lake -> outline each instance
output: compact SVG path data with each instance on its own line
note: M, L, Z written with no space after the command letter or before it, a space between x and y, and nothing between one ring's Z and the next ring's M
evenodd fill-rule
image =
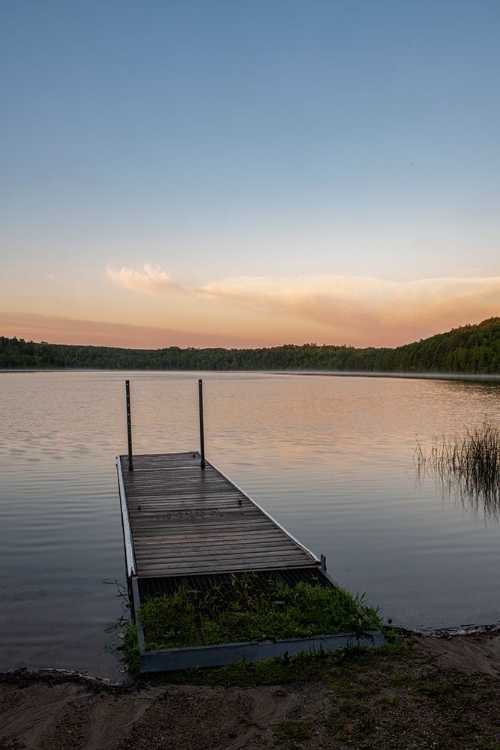
M0 556L2 587L0 671L16 667L77 669L116 679L123 668L116 647L122 627L123 603L115 581L125 584L123 545L114 456L127 450L124 380L131 380L134 452L174 452L199 449L197 383L199 376L204 380L206 456L317 555L326 554L329 574L342 586L362 594L398 625L443 627L500 621L500 527L496 519L450 495L443 495L430 477L418 482L413 457L417 439L429 446L434 435L459 433L487 417L500 420L500 384L458 381L254 373L90 372L0 372L2 392L0 446Z

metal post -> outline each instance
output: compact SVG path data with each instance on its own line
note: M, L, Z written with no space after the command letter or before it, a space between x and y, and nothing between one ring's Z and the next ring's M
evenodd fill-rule
M198 382L199 388L199 411L200 433L200 446L201 460L200 464L202 470L206 467L205 461L204 434L203 404L203 394L202 381L200 378Z
M129 471L133 471L132 441L131 409L130 402L130 384L128 379L125 383L126 387L126 402L127 424L128 446L128 465Z

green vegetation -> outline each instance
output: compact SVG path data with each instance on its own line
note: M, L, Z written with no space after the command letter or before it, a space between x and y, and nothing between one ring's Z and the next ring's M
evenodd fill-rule
M405 650L389 648L361 652L339 668L330 670L324 678L332 699L327 715L316 724L317 748L362 748L366 750L379 750L383 748L405 749L412 747L432 748L447 750L451 747L477 747L493 749L498 736L498 729L490 694L480 690L488 681L451 670L440 670L429 663L421 653L410 648ZM282 742L283 724L278 726L278 747L296 750L289 738ZM491 724L486 718L489 713L492 718Z
M273 686L282 698L294 693L301 697L293 711L277 722L256 724L252 716L241 720L255 726L258 732L255 741L257 747L261 736L263 747L274 747L279 750L407 750L414 748L500 750L500 720L498 714L500 684L497 678L484 674L475 674L439 667L435 659L397 637L392 637L392 644L375 649L349 648L330 654L300 655L292 659L285 657L254 663L242 661L221 668L203 669L141 677L141 683L228 686Z
M354 597L340 587L327 587L300 582L293 586L278 581L270 583L265 589L256 587L251 576L233 579L231 596L222 596L219 586L215 585L202 594L196 590L179 587L171 594L147 599L141 608L140 616L144 632L146 649L152 649L283 638L352 632L360 633L381 625L376 610L366 605L362 597Z
M419 441L413 455L419 476L430 473L443 491L449 493L453 491L464 501L477 507L480 502L489 516L498 516L498 509L500 501L500 425L486 419L482 424L472 427L466 427L464 434L451 437L442 436L433 438L431 447L428 452Z
M307 719L287 719L281 722L276 728L274 734L275 744L280 745L288 750L295 750L301 747L301 742L308 739L314 726L313 718Z
M140 664L138 640L138 633L137 628L134 624L130 624L125 630L123 650L123 658L130 673L135 676L138 677L140 673Z
M398 647L358 650L347 656L331 654L323 662L320 680L325 689L325 699L321 707L313 703L310 710L306 706L276 725L273 732L274 746L282 750L408 750L412 748L432 748L439 750L454 748L481 748L485 750L499 750L499 725L497 706L500 689L496 681L484 675L471 675L453 670L439 669L419 651L403 645ZM395 679L404 675L405 680Z
M63 345L28 342L21 339L0 337L0 369L31 368L55 369L76 368L149 370L326 370L334 371L415 373L434 372L481 374L500 374L500 318L494 317L476 325L465 326L413 343L395 348L357 348L346 346L308 344L300 346L290 344L278 347L251 349L231 349L213 348L203 349L171 347L155 350L140 350L104 347Z

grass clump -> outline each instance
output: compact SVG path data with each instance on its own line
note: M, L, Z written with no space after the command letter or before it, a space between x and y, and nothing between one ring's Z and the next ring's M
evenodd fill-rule
M138 631L136 625L130 623L125 631L123 650L123 657L129 671L133 675L138 676L140 673L140 657L138 639Z
M263 589L256 586L250 574L242 578L233 578L230 596L216 585L202 593L194 589L178 587L172 594L148 598L142 606L140 615L144 632L146 649L154 649L270 639L301 637L348 632L360 633L382 625L376 610L366 604L362 596L354 596L340 587L327 587L300 582L293 586L279 581L271 582Z
M278 724L274 732L275 745L280 745L285 750L300 750L303 741L309 738L313 729L314 723L310 717L305 719L287 719Z
M457 496L476 510L481 505L487 515L498 519L500 506L500 425L486 418L483 423L474 427L466 427L464 434L451 437L434 435L430 450L425 449L418 440L414 453L414 460L420 479L428 472L433 476L443 492L449 493L454 491Z

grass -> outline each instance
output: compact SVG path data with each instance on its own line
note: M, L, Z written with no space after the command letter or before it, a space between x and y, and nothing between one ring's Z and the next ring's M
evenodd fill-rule
M276 722L261 722L269 740L261 745L279 750L413 750L417 748L439 750L500 750L500 720L498 714L500 699L500 683L497 678L438 667L435 660L395 636L391 643L376 649L349 648L330 654L300 655L291 659L284 657L253 663L242 661L219 668L193 670L143 677L147 683L223 686L283 686L286 691L296 692L302 699L292 712Z
M464 434L451 437L435 436L428 452L418 440L414 453L414 459L419 477L429 472L445 493L454 492L465 503L472 506L477 511L481 505L488 517L498 519L500 502L500 426L491 420L485 419L483 423L474 427L466 427Z
M327 691L328 702L319 713L313 706L313 714L304 711L278 724L274 731L274 746L281 750L406 750L417 748L476 750L500 750L500 735L497 706L500 695L498 681L484 675L470 675L452 670L441 670L419 651L400 642L376 649L359 649L346 656L331 653L323 662L320 680ZM399 679L403 673L405 677L404 682Z
M313 719L287 719L280 723L277 727L274 733L275 744L280 746L285 750L298 750L301 746L302 741L307 740L311 733L313 726Z
M137 628L134 624L130 624L126 627L125 631L123 647L123 658L129 671L133 676L138 677L140 673L140 658L138 642L138 633Z
M367 605L363 595L354 596L340 587L313 585L301 582L291 586L278 581L267 585L265 589L258 587L252 574L231 578L231 591L221 589L215 584L206 593L180 586L172 595L152 597L144 602L140 614L147 650L154 649L293 637L307 637L348 632L362 636L367 630L384 627L376 609ZM241 661L219 670L186 670L171 679L183 681L186 674L192 682L203 681L207 675L214 675L215 685L219 679L224 684L272 684L283 679L296 680L304 667L299 657L292 659L286 654L282 657L255 663ZM130 624L125 632L123 655L129 670L134 676L139 676L139 652L136 625ZM314 674L323 656L322 651L307 660L307 669Z
M270 583L265 589L255 586L252 575L233 578L231 596L223 596L217 584L202 593L194 589L178 587L173 594L148 598L141 608L140 616L144 632L146 649L153 649L296 637L307 637L345 632L361 633L382 625L377 611L366 604L362 596L354 596L340 587L327 587L300 582L293 586L278 581Z
M224 687L250 687L278 685L306 681L316 681L321 679L324 671L324 665L329 656L326 652L304 653L292 657L286 654L282 656L255 662L242 659L221 667L187 669L174 672L141 675L132 671L133 667L129 665L129 669L135 677L140 677L142 683L157 684L196 685ZM135 651L138 657L137 645L135 643Z

